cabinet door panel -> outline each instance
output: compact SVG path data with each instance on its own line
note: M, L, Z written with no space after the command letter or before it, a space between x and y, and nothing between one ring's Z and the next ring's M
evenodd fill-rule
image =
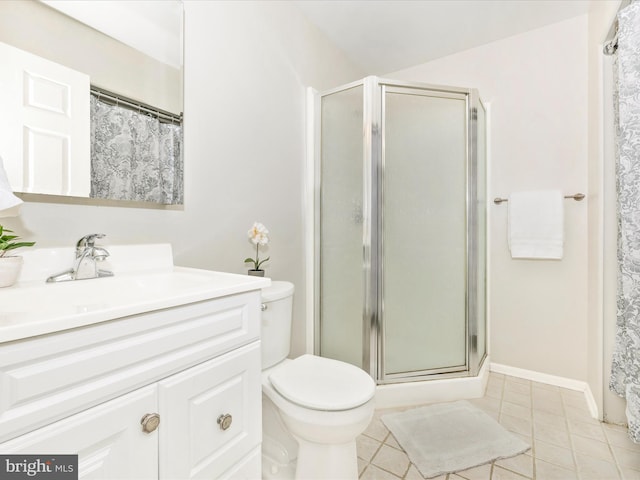
M160 411L163 421L160 431L160 478L168 479L217 478L239 461L251 450L261 443L261 417L260 346L259 341L249 345L175 375L159 382L159 399ZM221 424L223 415L231 415L231 421L225 430ZM258 465L255 478L261 477ZM164 415L164 411L172 413Z
M150 433L143 433L140 421L144 414L158 412L156 385L152 385L135 391L1 444L0 451L4 454L78 454L78 462L79 478L107 480L130 479L142 480L149 479L157 479L158 471L157 431Z

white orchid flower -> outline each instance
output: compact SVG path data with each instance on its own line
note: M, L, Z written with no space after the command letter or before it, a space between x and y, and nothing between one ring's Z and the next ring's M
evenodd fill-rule
M267 245L269 241L269 236L268 238L269 231L261 222L255 222L251 228L248 232L248 237L251 242L256 245L256 255L255 259L251 258L245 259L245 263L250 261L254 266L254 270L260 270L261 265L265 262L269 260L269 256L265 259L261 260L259 258L259 247Z
M251 242L257 245L266 245L269 241L268 235L269 233L268 229L262 224L258 222L254 222L253 226L251 228L248 232L248 235Z

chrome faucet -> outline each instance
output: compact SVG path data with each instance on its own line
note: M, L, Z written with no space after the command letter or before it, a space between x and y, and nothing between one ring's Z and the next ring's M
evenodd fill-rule
M95 245L95 239L105 238L105 234L91 234L83 237L76 243L76 257L72 268L58 274L50 276L46 281L49 283L56 282L97 278L113 276L113 272L104 270L98 268L98 262L105 260L109 256L109 252L105 249Z

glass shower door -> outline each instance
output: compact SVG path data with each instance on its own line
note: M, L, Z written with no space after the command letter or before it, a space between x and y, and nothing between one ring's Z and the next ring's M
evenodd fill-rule
M472 127L471 144L472 153L470 194L472 220L469 227L472 232L470 236L472 249L472 267L469 276L471 287L469 291L470 302L468 310L469 322L469 336L470 346L468 350L470 355L469 364L471 375L477 375L486 353L487 342L486 335L486 266L487 259L486 230L487 226L486 209L487 200L486 135L486 109L475 92L472 96L472 114L471 123Z
M467 366L467 166L467 96L463 94L401 87L384 86L382 92L382 129L383 147L379 235L382 240L379 246L381 259L379 311L382 319L381 357L378 368L383 382L399 378L465 370Z
M363 309L365 298L365 289L363 269L364 214L363 198L365 167L364 161L363 114L364 89L363 84L325 95L321 99L321 130L320 177L322 185L319 201L320 209L318 229L320 233L318 266L320 291L316 296L319 319L319 352L321 356L340 360L363 367Z

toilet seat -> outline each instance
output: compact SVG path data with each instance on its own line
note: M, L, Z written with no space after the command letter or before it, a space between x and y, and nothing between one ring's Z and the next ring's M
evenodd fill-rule
M269 376L270 383L278 393L291 402L303 407L316 410L331 411L347 410L361 406L373 398L375 391L375 384L369 375L359 368L340 361L306 354L288 362L275 370Z

